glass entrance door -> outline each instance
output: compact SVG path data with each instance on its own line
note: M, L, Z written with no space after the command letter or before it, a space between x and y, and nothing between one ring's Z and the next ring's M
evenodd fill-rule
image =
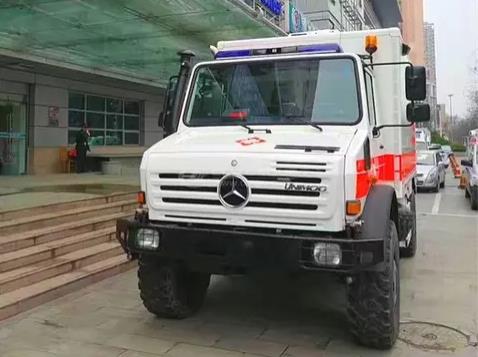
M0 99L0 175L20 175L26 173L26 106L21 95L19 98L8 98L8 100Z

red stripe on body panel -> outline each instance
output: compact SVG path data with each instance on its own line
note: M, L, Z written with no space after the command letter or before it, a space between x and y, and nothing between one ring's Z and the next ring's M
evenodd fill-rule
M415 170L416 166L416 152L412 151L399 155L388 154L379 156L372 158L372 167L370 170L366 170L366 164L364 159L357 160L356 165L357 172L356 181L356 198L359 199L366 197L371 187L375 181L388 182L394 182L396 172L401 182L402 181L409 177Z

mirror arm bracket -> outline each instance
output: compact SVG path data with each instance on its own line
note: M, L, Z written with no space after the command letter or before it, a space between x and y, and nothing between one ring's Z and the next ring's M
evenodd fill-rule
M409 65L412 69L414 66L411 62L407 61L402 61L404 62L391 62L373 63L369 63L371 64L364 63L364 66L367 67L372 67L381 66L400 65Z
M381 129L386 128L407 128L412 126L416 123L411 122L413 123L406 124L388 125L383 125L376 127L373 128L372 132L374 137L378 136L380 132Z

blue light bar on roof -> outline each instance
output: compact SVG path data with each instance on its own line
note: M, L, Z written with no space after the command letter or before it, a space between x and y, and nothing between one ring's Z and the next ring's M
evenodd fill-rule
M343 53L343 49L342 48L339 44L335 43L323 43L325 44L311 45L299 46L298 48L298 52L310 52L329 53Z
M220 51L215 55L216 59L237 58L242 57L261 56L282 54L305 53L343 53L343 49L339 44L335 43L325 43L323 44L310 45L296 46L292 46L280 48L257 49L251 50L242 50Z
M216 59L228 58L243 57L247 57L252 56L252 51L250 50L238 50L234 51L219 51L215 56Z

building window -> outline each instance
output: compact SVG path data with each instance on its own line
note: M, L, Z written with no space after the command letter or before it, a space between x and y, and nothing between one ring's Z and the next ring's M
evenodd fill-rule
M72 92L69 92L68 138L68 143L71 145L75 143L75 139L78 132L85 122L90 132L90 138L89 142L90 146L117 145L139 145L140 137L140 102L131 100L98 96Z

